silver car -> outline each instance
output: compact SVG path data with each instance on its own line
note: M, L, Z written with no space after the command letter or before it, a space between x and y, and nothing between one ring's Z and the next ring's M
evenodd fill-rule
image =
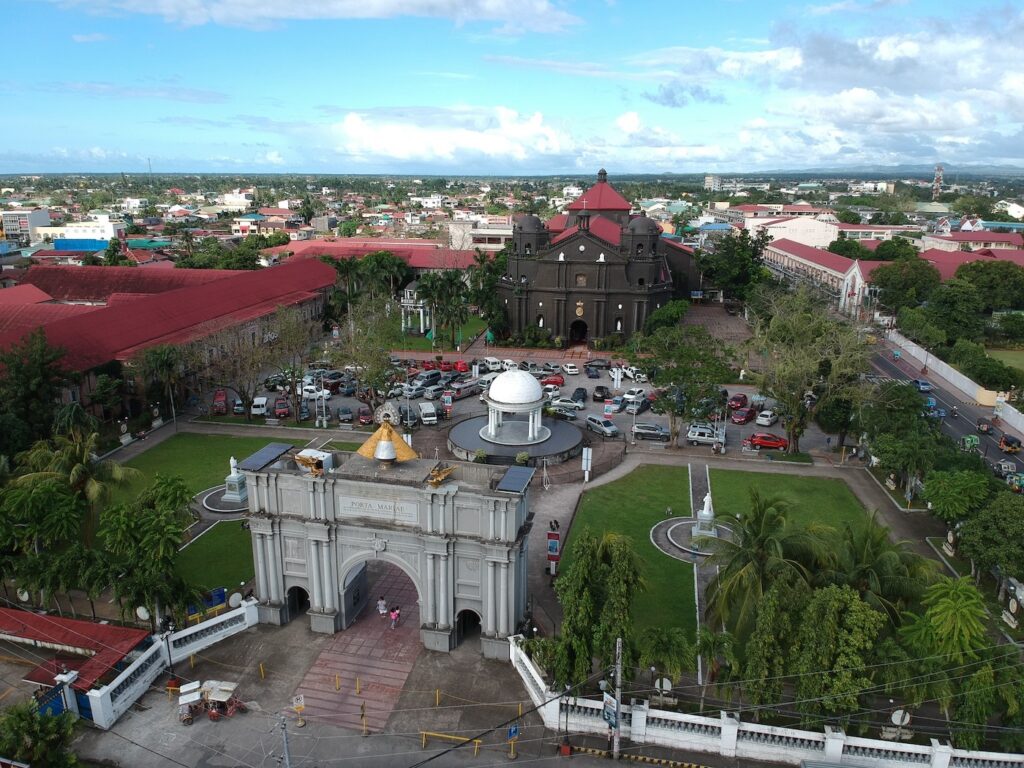
M591 415L586 417L586 427L588 431L595 432L605 437L617 437L620 433L618 427L610 420L602 416L597 416Z

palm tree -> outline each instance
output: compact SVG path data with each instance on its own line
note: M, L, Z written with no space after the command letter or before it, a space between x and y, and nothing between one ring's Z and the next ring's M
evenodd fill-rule
M419 278L416 291L419 299L427 304L430 311L432 344L436 344L437 332L437 321L438 309L443 299L443 291L440 273L428 272Z
M444 322L451 334L451 348L456 349L456 335L467 321L469 316L468 307L466 301L468 290L461 272L454 270L445 270L440 275L440 282L441 302L438 308L442 315Z
M703 711L706 692L709 685L717 683L721 672L723 668L733 669L738 665L735 653L735 638L727 631L715 632L706 626L702 626L698 629L695 650L697 655L707 661L707 669L701 682L700 712Z
M757 606L773 581L784 576L792 576L804 582L809 581L809 567L827 562L827 547L824 536L832 529L816 525L804 527L791 524L788 518L789 503L779 496L763 497L756 488L751 491L750 511L736 517L720 514L715 518L732 530L730 535L704 539L705 544L712 553L706 562L716 573L709 587L709 617L714 624L723 621L742 637L752 624Z
M181 382L183 370L183 357L181 351L178 347L168 344L146 348L136 362L143 378L147 383L154 382L158 383L166 394L171 407L172 419L176 419L174 396L176 390Z
M926 609L924 617L933 631L936 652L945 655L954 663L961 664L967 659L978 658L978 651L986 645L986 607L981 594L968 577L954 578L940 576L938 580L926 589L922 602Z
M876 522L877 512L873 512L866 524L858 525L846 524L836 550L836 558L833 567L820 573L820 580L825 583L846 584L857 590L863 600L873 607L886 613L894 625L898 623L900 612L911 602L917 599L934 574L934 563L910 551L908 542L890 540L890 529Z
M690 643L684 630L678 627L651 626L643 632L640 639L640 664L645 667L653 667L664 672L674 682L682 675L683 671L693 668L695 661L694 646Z

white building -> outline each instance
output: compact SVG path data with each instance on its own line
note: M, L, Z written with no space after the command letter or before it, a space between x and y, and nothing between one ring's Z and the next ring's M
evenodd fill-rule
M450 247L457 250L470 250L479 248L483 252L496 252L501 250L506 244L512 240L513 228L511 217L483 217L470 221L453 221L449 223L449 233Z
M48 210L40 208L38 209L22 209L11 211L3 211L0 221L0 228L4 240L27 245L32 242L38 242L44 235L39 231L50 227L50 216Z
M1004 212L1009 216L1018 220L1024 219L1024 205L1014 201L999 200L994 207L995 210Z
M39 239L49 236L51 240L70 239L100 240L105 241L118 238L126 228L126 224L121 214L103 210L94 210L89 213L86 220L75 222L70 222L63 225L40 227L37 231Z
M580 187L576 185L568 185L562 188L562 197L570 200L574 200L582 195L584 190Z
M722 180L720 176L711 174L707 174L704 178L704 184L703 186L706 191L710 191L717 192L722 190Z
M134 213L149 207L150 203L148 198L139 198L125 197L121 204L121 209L126 212Z
M218 196L217 201L225 210L234 211L243 211L252 207L255 199L253 190L249 189L244 190L240 189L236 189L231 192Z

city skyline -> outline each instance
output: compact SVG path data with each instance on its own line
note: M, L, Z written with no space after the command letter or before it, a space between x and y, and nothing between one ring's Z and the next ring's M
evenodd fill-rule
M413 10L393 0L298 2L83 0L34 0L8 20L10 51L3 83L11 98L0 173L63 172L183 172L407 174L532 174L589 173L601 165L620 173L744 172L942 163L1020 168L1024 131L1024 82L1010 41L1024 33L1024 12L1001 4L972 10L969 25L958 5L924 0L809 0L774 6L740 0L701 7L655 0L639 3L556 0L427 0Z

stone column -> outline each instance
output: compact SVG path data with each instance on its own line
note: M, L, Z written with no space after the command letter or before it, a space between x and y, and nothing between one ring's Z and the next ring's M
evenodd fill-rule
M321 564L323 571L323 582L324 608L325 612L332 612L336 609L335 602L335 598L338 592L336 584L332 576L332 559L330 541L324 541L321 547Z
M267 566L265 549L266 545L266 535L261 533L256 536L256 544L258 591L259 600L269 602L270 598L268 590Z
M272 602L277 603L282 602L280 575L279 567L282 561L280 557L280 544L276 532L272 532L268 538L269 551L268 552L268 575L270 583L270 598Z
M314 520L318 518L317 509L315 490L315 484L310 482L308 494L310 510L310 518Z
M484 597L484 625L483 630L485 636L493 636L495 633L495 617L494 604L495 596L494 591L495 581L494 577L495 563L488 560Z
M500 637L506 637L509 635L508 596L508 562L502 562L499 583L499 621L498 628Z
M420 334L423 335L426 329L424 308L422 306L419 310L419 318Z
M307 571L311 576L312 585L311 606L314 611L323 611L323 602L321 578L321 566L319 554L320 550L320 542L316 540L310 541L309 557L310 561L307 567Z
M438 621L438 627L446 629L450 627L449 615L448 566L448 556L445 554L439 557L440 579L439 612Z
M436 623L435 612L436 599L435 588L435 555L431 553L427 553L426 558L426 597L424 609L423 623L428 626L432 626Z

